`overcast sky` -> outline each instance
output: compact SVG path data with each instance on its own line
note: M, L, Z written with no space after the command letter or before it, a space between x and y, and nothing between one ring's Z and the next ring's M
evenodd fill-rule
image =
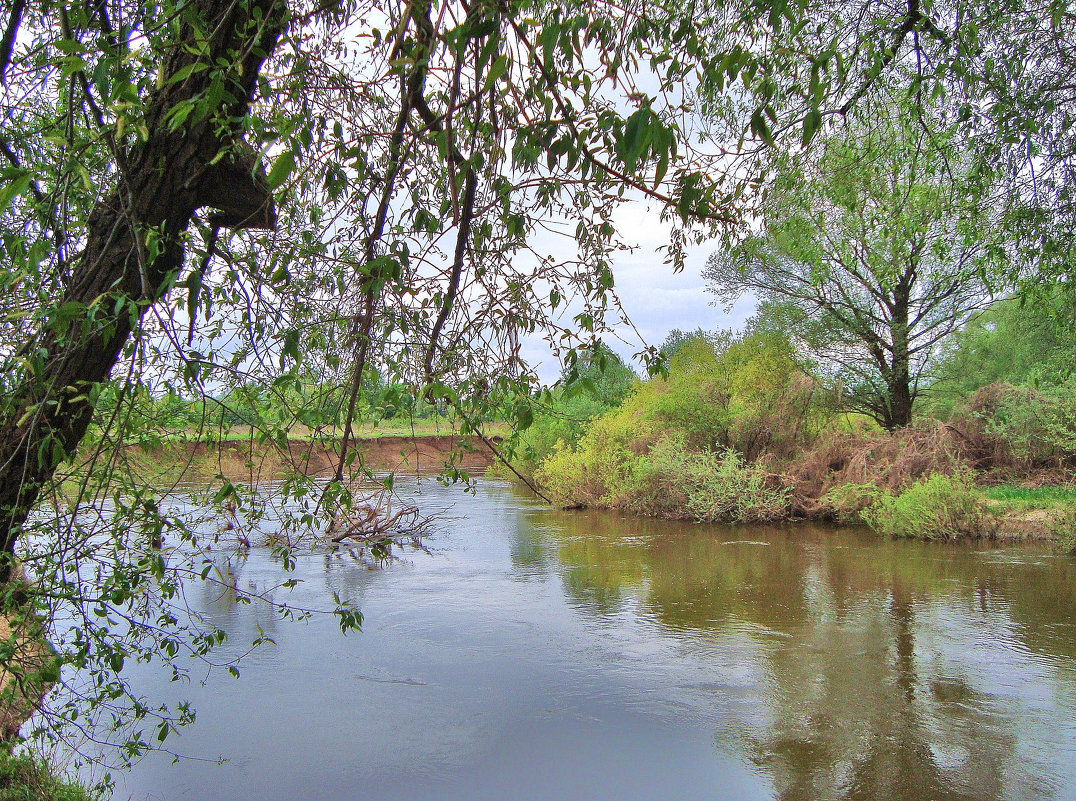
M664 253L657 249L668 243L668 225L660 221L660 211L656 204L638 200L623 204L616 212L615 221L624 241L637 247L630 251L620 251L614 255L615 288L627 314L638 330L639 336L626 325L619 326L616 331L625 342L609 341L609 345L627 359L647 345L660 346L671 329L690 331L701 327L706 330L725 329L740 330L754 309L754 302L748 298L743 299L727 314L722 305L712 305L717 298L707 291L701 273L709 256L718 245L714 242L690 249L684 272L676 273L664 261ZM540 339L536 338L525 347L525 356L537 370L542 382L551 383L559 376L560 366ZM550 239L549 250L569 246L562 241L558 246Z

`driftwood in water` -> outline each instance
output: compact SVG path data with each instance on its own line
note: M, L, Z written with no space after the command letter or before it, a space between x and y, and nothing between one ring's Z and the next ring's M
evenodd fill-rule
M338 512L327 527L326 534L333 542L338 543L348 540L369 541L380 541L390 539L417 538L429 533L434 518L422 514L416 506L406 506L393 510L392 493L387 490L380 490L359 503Z

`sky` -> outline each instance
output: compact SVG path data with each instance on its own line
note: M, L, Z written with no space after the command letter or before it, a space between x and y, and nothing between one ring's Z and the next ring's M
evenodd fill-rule
M722 303L706 289L701 273L709 256L718 246L715 241L690 248L684 271L676 274L664 261L664 253L658 249L668 242L669 225L660 221L660 209L656 203L635 200L623 203L615 212L614 221L624 241L636 247L629 251L620 251L614 255L615 290L639 334L626 325L616 326L616 333L621 341L611 340L606 343L627 360L647 345L660 346L671 330L720 329L740 330L754 311L754 299L742 298L727 314ZM536 337L531 342L525 343L523 353L544 383L552 383L560 375L560 366L543 341ZM549 241L549 250L566 247L568 243ZM636 362L632 365L639 372L642 366Z

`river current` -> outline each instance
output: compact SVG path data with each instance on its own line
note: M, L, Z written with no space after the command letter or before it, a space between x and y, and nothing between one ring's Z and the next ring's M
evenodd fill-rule
M372 570L343 551L304 557L290 576L301 580L289 602L329 607L334 591L362 609L363 631L342 636L332 616L282 623L260 604L241 605L212 585L195 587L189 601L230 634L225 650L244 651L260 629L274 640L243 659L239 680L222 670L196 671L190 685L140 666L132 680L150 699L190 698L198 720L168 744L194 760L151 754L117 779L115 799L449 801L779 799L786 801L1076 799L1076 560L1039 549L896 542L865 533L810 527L718 527L648 520L608 513L551 511L505 483L481 482L474 497L425 479L397 484L423 508L451 510L425 547ZM282 570L267 548L256 548L232 567L238 587L255 590L280 584Z

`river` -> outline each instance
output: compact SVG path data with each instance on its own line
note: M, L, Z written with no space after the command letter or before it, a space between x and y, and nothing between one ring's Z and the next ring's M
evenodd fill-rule
M116 799L448 801L586 799L775 799L815 801L834 799L1076 799L1076 560L1039 549L892 542L868 534L804 526L731 528L645 520L608 513L551 511L504 483L481 481L474 496L414 478L397 486L424 507L452 512L421 550L371 570L342 551L299 559L292 602L326 606L334 591L362 608L364 631L343 636L332 616L282 623L259 604L241 605L209 585L194 589L189 600L231 635L223 649L245 650L260 627L275 640L243 659L239 680L217 669L179 686L154 669L138 666L131 679L150 699L190 698L198 720L167 744L196 760L152 754L116 778ZM267 548L256 548L231 568L244 590L277 585L282 573Z

